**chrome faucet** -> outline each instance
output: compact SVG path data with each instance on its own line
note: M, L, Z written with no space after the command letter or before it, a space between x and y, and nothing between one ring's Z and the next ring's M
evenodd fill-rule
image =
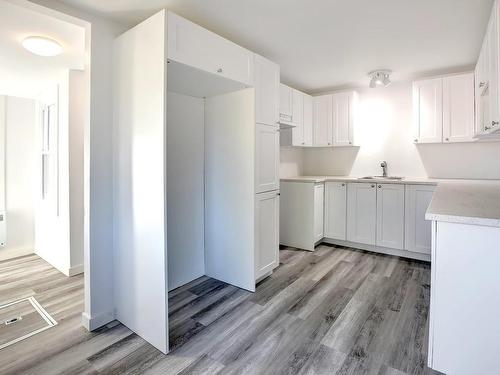
M383 177L387 177L387 162L385 161L384 160L381 164L381 166L383 170Z

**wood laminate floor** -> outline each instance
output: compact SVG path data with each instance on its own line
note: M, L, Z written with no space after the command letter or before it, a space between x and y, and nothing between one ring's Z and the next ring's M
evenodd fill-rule
M85 331L80 325L83 302L83 280L82 276L66 278L34 255L0 263L0 302L34 295L47 311L59 322L57 326L0 351L0 374L288 374L369 374L380 375L437 374L426 367L427 357L430 266L424 263L349 249L321 245L313 253L287 249L280 250L280 266L272 276L259 283L256 293L250 293L210 278L203 277L169 294L171 354L165 356L125 327L115 322L91 333Z

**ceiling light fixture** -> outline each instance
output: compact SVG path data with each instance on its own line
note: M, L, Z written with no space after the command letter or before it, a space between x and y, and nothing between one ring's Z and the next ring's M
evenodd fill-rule
M56 56L62 53L62 46L56 41L52 39L40 36L31 36L26 38L22 42L22 46L27 50L34 54L41 56L47 57Z
M381 87L381 86L385 87L389 86L391 82L390 78L390 74L393 73L389 70L377 70L369 73L368 75L371 79L369 86L371 88Z

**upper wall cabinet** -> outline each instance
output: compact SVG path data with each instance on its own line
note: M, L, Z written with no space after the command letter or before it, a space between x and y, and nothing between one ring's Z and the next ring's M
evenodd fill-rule
M469 142L474 141L474 81L472 72L456 75L416 81L413 84L413 93L414 143L438 143Z
M280 83L280 95L279 110L280 122L287 124L293 124L293 89L290 87Z
M255 79L256 101L256 122L262 124L274 126L278 126L279 118L280 88L280 67L276 64L258 55L255 55Z
M332 141L333 146L350 146L354 144L355 118L357 110L358 96L357 92L346 92L332 95L333 100L332 105L333 114L332 115L333 137Z
M332 145L333 141L333 113L332 108L333 102L332 95L325 95L321 96L313 97L313 146L320 147L327 147Z
M286 146L292 146L303 147L312 146L313 142L313 100L311 96L294 89L292 89L285 85L281 85L280 106L280 124L289 125L290 128L282 129L281 140L281 145ZM292 113L291 117L287 117L288 113Z
M473 73L451 76L443 78L443 143L456 142L469 142L473 140L474 132L474 77Z
M344 146L350 146L354 145L355 122L357 109L358 95L356 92L345 92L328 95L318 96L313 98L313 145L317 147Z
M251 52L199 26L169 11L168 16L168 45L167 54L169 59L212 73L218 74L232 80L243 83L249 86L253 86L254 66L254 54Z
M415 143L442 143L443 108L442 105L443 82L441 78L418 81L413 83L413 104Z
M499 23L500 4L495 1L486 34L484 38L478 61L475 70L475 103L476 107L475 128L475 134L479 137L487 137L492 134L500 132L500 127L499 78L500 61L499 54L499 34L500 30Z

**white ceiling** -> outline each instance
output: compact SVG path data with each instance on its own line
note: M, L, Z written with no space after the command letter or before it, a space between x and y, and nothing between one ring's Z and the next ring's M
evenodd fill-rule
M247 48L263 55L279 63L282 69L282 81L309 92L319 92L333 87L368 85L366 74L370 71L379 68L393 69L396 81L434 73L449 72L471 68L477 58L493 0L150 0L60 0L66 3L98 13L121 23L134 25L161 8L165 7Z
M27 97L34 97L48 84L59 77L63 69L82 69L84 64L85 46L85 32L84 28L0 0L0 94ZM55 57L43 57L34 55L23 48L21 43L24 38L31 35L46 36L58 41L63 46L63 53Z

